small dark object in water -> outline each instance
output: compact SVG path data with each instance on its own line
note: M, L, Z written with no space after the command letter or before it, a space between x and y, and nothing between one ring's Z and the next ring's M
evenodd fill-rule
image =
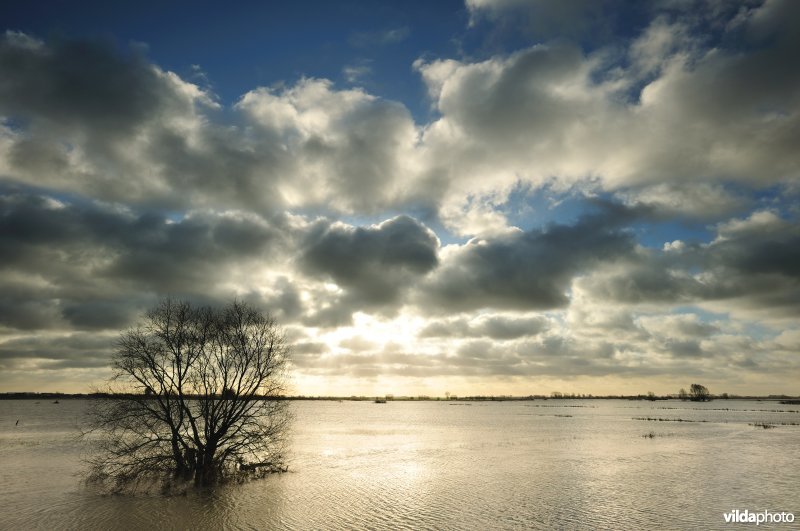
M15 424L16 427L19 423L19 420L18 418Z
M54 404L58 404L61 403L57 400L56 400L52 403Z

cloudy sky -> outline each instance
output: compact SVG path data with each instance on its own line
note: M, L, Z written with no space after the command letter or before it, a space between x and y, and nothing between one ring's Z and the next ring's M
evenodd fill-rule
M292 392L307 395L606 393L669 393L699 381L715 392L800 394L800 1L665 0L652 2L527 0L282 2L142 2L6 2L0 13L0 224L0 390L85 392L108 377L109 354L119 333L166 294L211 303L241 298L274 313L294 344Z

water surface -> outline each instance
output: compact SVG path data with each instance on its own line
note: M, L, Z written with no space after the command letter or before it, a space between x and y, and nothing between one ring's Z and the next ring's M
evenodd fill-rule
M0 400L0 490L3 496L0 529L328 529L351 528L388 529L519 529L580 528L653 529L725 528L723 513L736 509L792 511L800 517L800 425L800 407L775 402L722 400L706 403L671 401L568 400L485 402L293 402L294 419L289 472L258 481L175 497L102 495L82 484L84 445L77 438L87 401ZM771 423L777 427L764 430L753 423Z

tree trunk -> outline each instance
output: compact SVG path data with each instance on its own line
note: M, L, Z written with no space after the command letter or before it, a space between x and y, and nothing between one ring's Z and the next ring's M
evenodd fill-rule
M218 478L216 468L213 464L205 465L198 466L195 475L195 484L202 486L211 486L216 484Z
M191 471L191 465L187 463L188 459L191 455L185 455L181 450L178 439L176 434L173 433L172 442L173 457L175 461L175 477L179 477L187 475L187 473Z
M204 486L209 486L215 484L218 479L218 468L214 458L216 452L216 448L212 446L206 446L205 451L200 454L195 469L195 483Z
M178 470L176 474L188 479L192 477L197 467L197 451L193 448L187 448L184 454L182 461L178 463Z

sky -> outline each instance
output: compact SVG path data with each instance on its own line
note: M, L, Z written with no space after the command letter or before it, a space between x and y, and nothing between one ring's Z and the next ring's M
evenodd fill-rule
M652 2L523 0L291 2L98 2L61 0L0 5L0 214L0 391L86 392L103 386L118 336L167 295L207 305L242 299L274 314L293 346L291 394L342 395L610 394L671 393L699 382L715 393L800 395L800 2L780 1L657 0Z

